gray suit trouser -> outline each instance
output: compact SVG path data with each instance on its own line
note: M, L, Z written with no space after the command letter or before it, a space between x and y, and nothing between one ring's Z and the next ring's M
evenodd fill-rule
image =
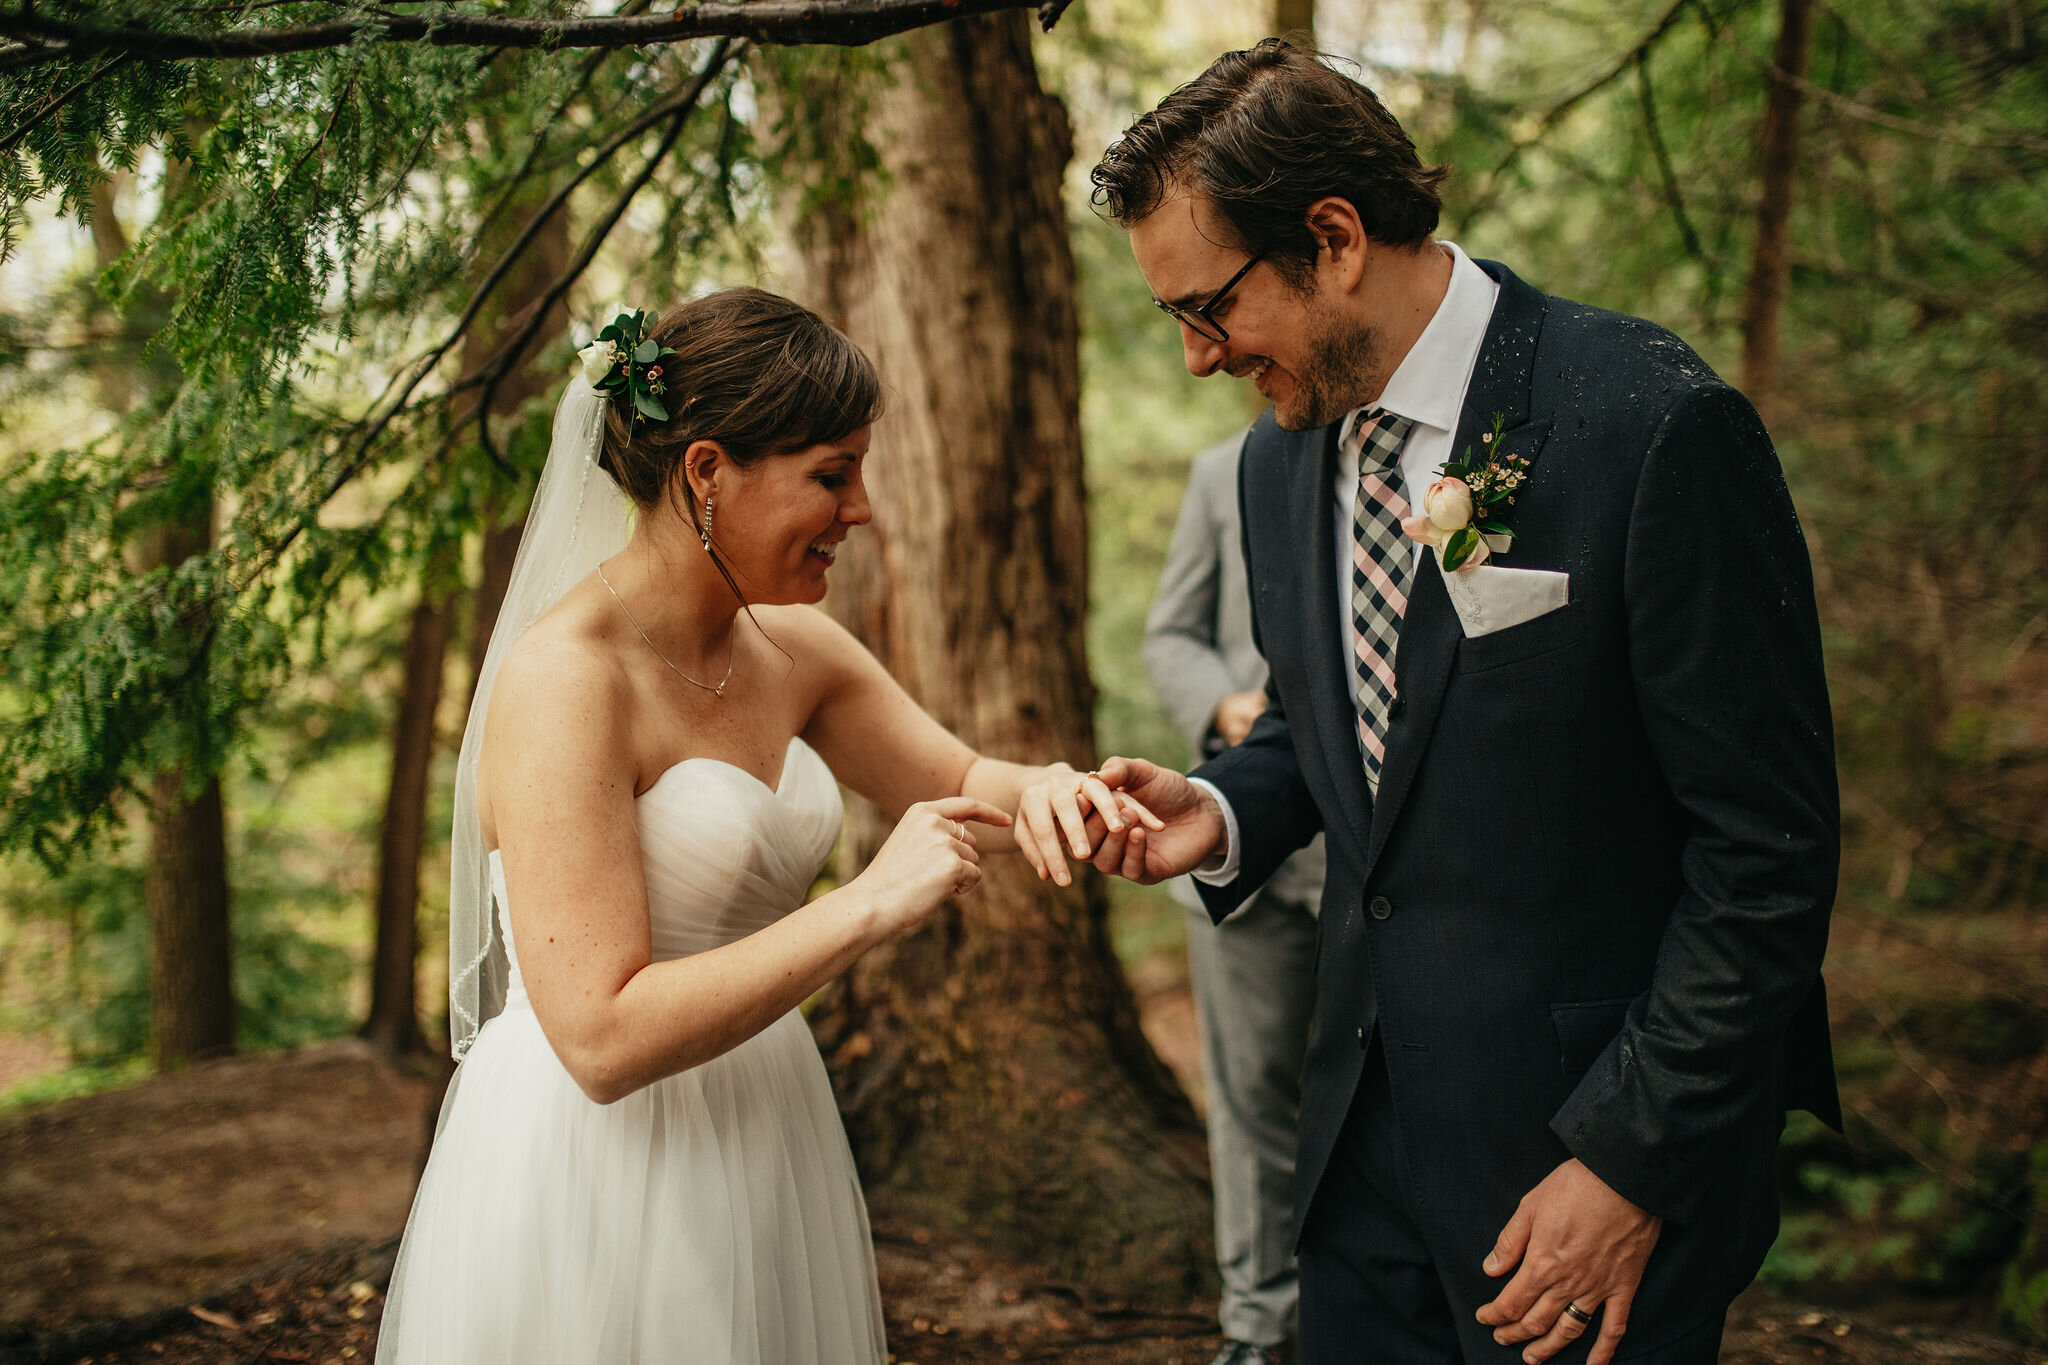
M1313 1010L1317 922L1312 907L1261 893L1217 926L1199 909L1189 916L1188 949L1202 1041L1215 1211L1215 1232L1223 1289L1219 1316L1224 1336L1265 1346L1293 1339L1296 1334L1298 1286L1292 1218L1301 1072Z

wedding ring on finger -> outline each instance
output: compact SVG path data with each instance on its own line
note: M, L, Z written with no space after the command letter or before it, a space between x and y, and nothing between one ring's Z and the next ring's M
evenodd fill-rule
M1568 1301L1563 1310L1564 1314L1583 1326L1590 1326L1593 1321L1593 1315L1579 1308L1575 1302Z
M967 831L964 822L955 821L953 824L955 838L963 842L966 840Z

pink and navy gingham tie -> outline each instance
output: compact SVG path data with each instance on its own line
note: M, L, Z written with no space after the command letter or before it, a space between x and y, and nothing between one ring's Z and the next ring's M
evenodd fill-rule
M1414 571L1413 547L1401 531L1401 519L1411 514L1398 461L1414 422L1384 410L1359 415L1349 439L1359 452L1360 477L1354 506L1351 589L1351 644L1358 685L1359 734L1367 780L1376 797L1384 758L1390 708L1396 693L1395 654Z

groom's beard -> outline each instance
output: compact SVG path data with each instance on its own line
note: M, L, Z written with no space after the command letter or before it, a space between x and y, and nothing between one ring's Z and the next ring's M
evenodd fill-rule
M1330 425L1365 403L1380 381L1381 348L1373 326L1315 308L1310 317L1309 358L1297 380L1296 392L1284 406L1276 404L1275 418L1282 430L1299 431Z

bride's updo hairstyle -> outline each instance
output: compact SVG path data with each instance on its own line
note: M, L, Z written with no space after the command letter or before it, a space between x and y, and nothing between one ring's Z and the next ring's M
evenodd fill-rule
M644 512L669 497L694 526L701 524L700 511L681 465L686 452L694 441L716 441L738 467L750 467L769 457L840 440L877 420L882 410L882 385L870 360L850 339L804 306L760 289L731 288L673 306L660 315L648 338L675 351L661 361L662 402L671 415L668 421L633 420L624 401L609 401L599 464Z
M881 381L866 353L810 309L756 287L735 287L672 306L658 318L648 338L676 353L661 360L662 400L670 419L633 421L626 402L608 401L599 464L645 513L667 498L692 529L702 527L702 515L682 463L694 441L716 441L739 468L842 439L877 420L883 409ZM716 547L715 531L707 550L714 566L743 605L749 600Z

